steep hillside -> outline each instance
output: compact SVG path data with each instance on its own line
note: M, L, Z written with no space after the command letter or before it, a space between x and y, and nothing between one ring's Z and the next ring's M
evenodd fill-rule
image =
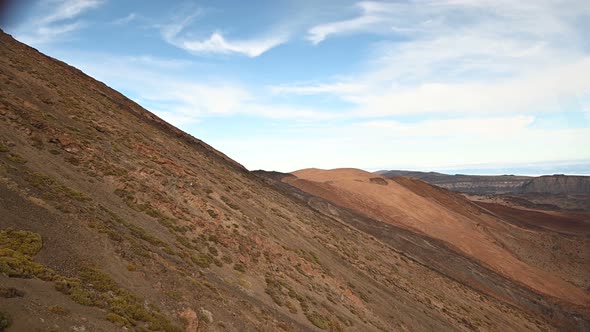
M499 215L496 211L490 211L472 203L462 196L443 189L431 186L421 181L409 178L386 179L364 171L349 169L341 169L329 171L310 169L296 172L283 178L283 182L300 189L309 194L320 197L339 207L352 210L376 221L403 228L434 240L441 241L454 252L466 257L528 289L552 299L557 303L569 302L577 311L587 313L590 296L586 291L589 285L589 255L590 243L586 235L589 228L587 215L564 217L570 223L556 231L523 226L522 220ZM454 277L490 294L489 285L476 276L450 272ZM545 215L553 227L560 225L560 219ZM462 270L472 269L466 263L462 263Z
M210 146L176 129L113 90L76 69L40 53L0 33L0 322L11 331L114 331L123 329L138 331L276 331L317 330L354 331L431 330L448 331L480 329L493 330L544 330L566 326L581 329L586 322L571 312L555 308L551 317L497 298L454 279L365 232L315 210L289 194L271 186ZM552 291L572 292L564 298L578 303L586 301L585 295L557 284ZM544 298L537 299L538 305L546 309Z

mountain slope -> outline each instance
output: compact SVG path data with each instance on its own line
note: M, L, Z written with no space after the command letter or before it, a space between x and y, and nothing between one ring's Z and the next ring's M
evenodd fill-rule
M525 228L512 218L503 218L494 212L481 208L459 195L410 178L386 179L360 170L344 169L328 171L309 169L295 172L291 175L283 177L281 181L313 195L321 197L338 206L353 210L376 221L404 228L443 242L454 251L475 260L484 266L538 293L548 295L556 303L568 302L579 307L575 311L587 313L589 276L588 271L590 243L585 235L589 229L587 219L572 219L571 224L585 232L574 235L565 228L565 233ZM475 280L476 286L484 292L489 286L484 282L480 282L473 275L464 277L458 271L454 276L469 283ZM552 226L559 225L558 219Z
M274 188L213 148L173 127L110 88L67 65L42 54L2 33L0 37L0 314L13 320L8 331L61 330L112 331L125 327L131 330L176 331L321 330L348 331L433 330L449 331L482 328L493 330L547 330L556 325L538 313L524 310L477 291L417 261L368 234L314 210L306 204Z

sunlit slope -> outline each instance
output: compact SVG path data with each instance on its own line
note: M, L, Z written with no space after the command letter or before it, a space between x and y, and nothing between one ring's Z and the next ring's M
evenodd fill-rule
M515 255L504 245L498 241L496 237L511 236L511 232L523 231L509 226L491 214L459 195L427 184L421 181L404 177L391 179L384 178L371 173L353 169L341 169L331 170L307 169L291 173L298 178L285 178L286 182L303 190L327 199L337 204L360 212L375 219L410 229L447 243L461 252L478 260L497 271L540 292L577 305L588 306L590 299L589 293L553 274L526 263Z

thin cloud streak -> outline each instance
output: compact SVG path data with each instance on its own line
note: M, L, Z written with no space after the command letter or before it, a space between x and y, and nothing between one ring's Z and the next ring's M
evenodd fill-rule
M36 45L54 42L62 38L72 32L81 29L87 25L81 20L71 21L88 11L99 7L106 2L103 0L62 0L50 4L56 7L49 14L32 19L29 23L24 25L28 28L21 33L16 32L16 38L30 45Z
M245 55L249 57L257 57L271 49L286 42L287 38L283 36L249 40L227 41L219 32L215 32L209 37L211 38L201 41L185 41L181 44L183 48L189 51L200 54L229 54L233 53Z
M213 32L209 38L202 40L187 37L183 32L190 26L201 13L200 9L182 18L176 23L161 25L157 25L161 32L163 39L170 44L187 51L198 55L225 54L235 54L244 55L250 57L258 57L269 50L287 42L289 38L286 33L280 33L267 37L259 37L251 39L235 40L228 40L223 36L221 32Z

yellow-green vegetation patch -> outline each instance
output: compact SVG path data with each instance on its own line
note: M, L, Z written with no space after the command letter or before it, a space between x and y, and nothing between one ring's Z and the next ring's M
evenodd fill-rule
M119 325L140 329L144 327L153 331L161 331L172 332L181 331L181 329L171 324L159 310L153 306L145 306L143 300L139 298L132 293L118 286L116 282L107 275L95 268L83 268L79 274L79 278L62 278L56 282L56 288L60 291L68 295L75 301L83 305L100 307L109 310L109 315L105 318Z
M143 301L132 293L118 286L116 282L107 275L95 268L84 268L79 271L78 277L73 278L62 276L41 264L32 261L32 257L41 250L43 243L40 235L32 232L8 228L0 233L0 272L10 277L30 278L35 277L48 281L53 281L57 290L67 295L74 301L82 305L99 307L107 309L111 315L106 318L123 326L137 330L143 330L148 329L154 331L178 332L182 330L171 324L155 306L146 306ZM10 323L10 316L0 316L4 325ZM51 306L50 311L57 314L61 314L61 309Z
M235 263L237 264L234 264L233 269L243 273L246 272L246 269L244 265L239 263Z
M205 268L209 268L212 263L214 263L215 258L208 254L204 254L200 253L199 254L191 256L191 260L200 267Z
M3 331L12 325L12 319L10 315L8 313L0 311L0 331Z
M226 205L235 210L240 210L240 207L234 203L227 197L225 196L221 196L221 199Z
M3 298L9 298L22 297L26 294L24 292L18 289L11 287L0 287L0 297Z
M67 187L47 175L36 172L27 171L25 175L25 180L34 187L44 192L44 198L58 201L62 199L63 197L82 202L92 201L89 197L82 193Z
M109 313L106 315L106 319L111 322L121 327L124 327L128 322L126 319L119 315L114 313Z
M211 216L210 217L215 219L218 218L219 215L215 211L211 209L207 209L207 213Z
M285 282L277 278L270 276L266 276L265 280L267 285L266 286L265 293L268 294L275 303L280 306L284 306L286 302L285 297L283 293L283 288L287 288L290 292L293 289L287 286Z
M60 306L56 305L52 306L51 306L47 309L52 313L56 315L65 316L66 316L70 314L70 311Z
M54 272L42 265L32 261L32 257L42 249L42 240L40 235L32 232L8 228L0 232L0 273L4 274L10 277L31 278L36 276L44 280L52 280Z
M14 153L9 153L8 158L11 161L16 163L23 164L27 163L27 161L25 158L18 154Z
M4 249L4 248L13 250L18 251L24 255L33 256L38 253L41 249L43 245L41 236L39 234L27 231L17 230L12 228L8 228L0 233L0 248Z
M315 311L311 312L306 312L305 314L308 319L312 324L321 329L326 330L331 326L330 321L324 316L320 314Z

